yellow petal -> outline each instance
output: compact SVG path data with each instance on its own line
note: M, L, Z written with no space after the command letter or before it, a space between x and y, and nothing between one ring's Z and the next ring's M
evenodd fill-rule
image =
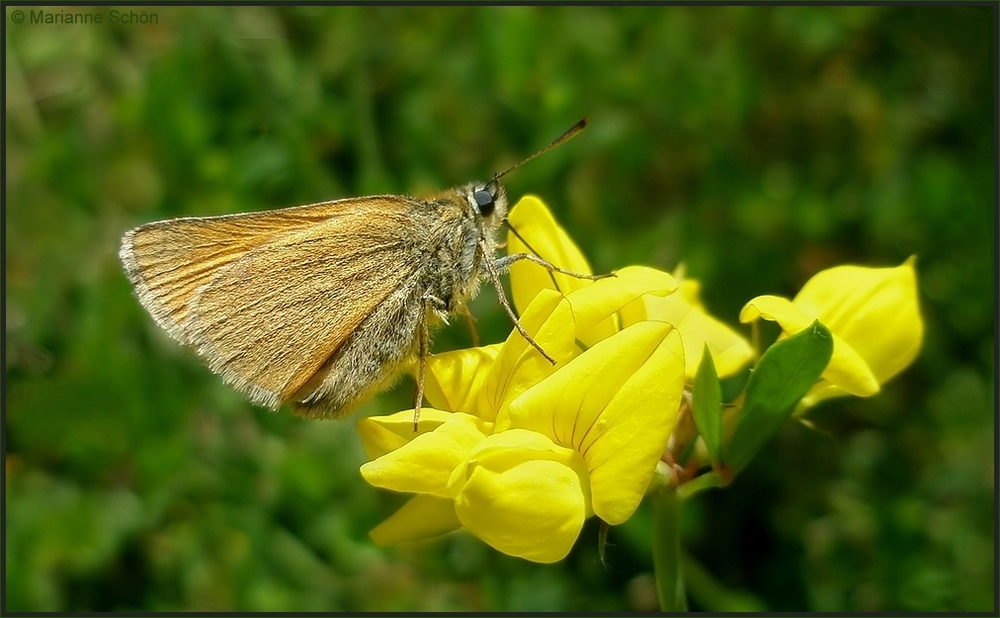
M455 505L452 499L426 495L416 495L387 519L371 530L370 535L374 542L382 546L403 542L420 540L434 537L461 528L461 523L455 513Z
M683 279L677 293L664 296L647 295L632 303L621 311L624 326L644 320L657 320L671 323L679 330L685 350L702 350L707 343L719 376L724 377L734 374L744 367L753 357L753 350L746 340L726 325L708 314L703 308L698 293L699 285L695 280ZM686 358L686 376L692 380L701 357L697 354L688 354Z
M666 296L677 290L677 282L670 274L656 269L639 266L630 266L617 271L614 276L595 281L568 294L567 298L572 306L577 332L577 337L588 347L620 330L617 319L610 319L625 307L637 299L646 295Z
M809 408L826 399L848 395L850 394L842 388L825 379L821 379L818 383L813 386L803 398L800 406L796 412L797 416L803 414L807 408Z
M879 383L884 383L904 369L916 358L922 344L923 322L920 313L914 264L916 259L912 257L896 268L870 268L855 266L840 266L820 272L806 283L793 302L803 313L813 314L852 347L866 362Z
M544 436L530 431L515 429L492 436L470 455L455 502L455 511L463 526L490 545L503 553L542 563L554 562L566 557L578 536L588 512L586 470L580 454L554 444Z
M879 383L866 362L832 327L824 323L832 332L834 343L833 355L822 377L847 393L863 397L873 395L880 390ZM777 322L786 334L797 333L813 322L818 317L805 314L798 306L787 299L775 296L760 296L748 302L740 312L740 322L749 322L761 318Z
M805 314L786 298L770 295L763 295L750 300L742 309L739 316L740 323L749 323L761 318L771 321L777 321L785 333L790 334L796 333L810 325L817 317Z
M553 372L556 368L546 359L515 329L502 346L479 393L475 413L485 420L494 420L498 412L502 409L515 397ZM546 352L560 364L567 361L578 353L574 334L575 329L572 311L568 302L559 293L545 289L534 299L520 319L521 325Z
M549 436L522 428L514 428L509 430L496 432L477 444L469 451L463 464L456 468L448 484L457 492L476 466L487 465L494 469L503 469L511 467L528 459L543 459L557 461L576 470L581 477L587 477L588 473L586 464L579 453L573 449L556 444ZM589 502L589 483L584 483L584 490Z
M452 497L447 489L449 479L456 467L460 465L474 446L485 439L484 423L475 416L461 413L445 413L450 417L432 431L420 434L399 448L361 466L362 475L368 483L374 486L395 491L430 494L442 497Z
M413 430L413 410L403 411L389 415L363 418L358 421L358 430L369 461L399 448L421 433L425 433L433 430L451 418L452 413L432 408L422 408L417 434Z
M429 356L425 381L425 395L433 407L451 411L474 412L478 394L502 345L497 344L488 346L453 351Z
M648 321L638 323L597 344L511 403L507 419L498 418L498 426L524 427L550 436L556 443L571 447L583 454L590 472L593 511L608 523L617 524L628 518L639 503L672 431L678 414L684 375L684 355L680 335L668 324Z
M566 233L556 222L547 207L535 196L524 196L511 210L507 218L510 225L531 247L526 246L513 232L508 232L507 245L508 256L518 253L533 253L564 270L584 274L592 274L589 264L583 255ZM584 286L591 282L557 273L551 273L542 266L522 260L513 264L510 269L512 296L518 315L523 314L534 297L543 289L557 290L564 294Z
M704 309L700 299L701 283L697 280L683 277L679 279L678 290L683 298L690 304L699 309Z
M673 330L619 390L596 424L604 429L584 449L590 472L594 512L612 525L623 522L631 516L644 494L676 423L683 389L685 356L680 332Z

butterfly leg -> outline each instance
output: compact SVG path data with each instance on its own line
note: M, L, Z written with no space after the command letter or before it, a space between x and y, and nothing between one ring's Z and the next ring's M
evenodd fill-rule
M502 258L498 260L483 259L483 263L486 267L487 272L497 292L498 299L513 322L517 331L547 360L555 366L556 361L548 354L544 350L525 330L511 307L505 293L499 277L499 268L506 268L502 265L498 267L498 263L502 262L508 258Z
M494 266L501 271L505 271L515 262L523 260L527 260L543 267L550 271L581 279L597 280L615 276L614 273L596 275L573 272L561 268L536 255L527 253L518 253L494 260Z
M464 318L469 329L473 347L480 347L480 341L476 326L474 317L466 305L462 305L459 311Z
M419 330L419 347L418 372L414 406L413 427L414 433L418 433L420 411L423 401L424 387L427 365L427 357L429 353L429 318L432 311L440 313L446 309L447 305L443 300L428 294L420 298L421 310Z

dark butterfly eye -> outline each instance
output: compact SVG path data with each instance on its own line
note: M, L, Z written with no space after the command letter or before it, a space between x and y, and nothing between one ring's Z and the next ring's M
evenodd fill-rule
M476 204L478 211L481 216L486 217L493 213L495 206L495 199L494 195L484 188L475 191L473 194L473 198Z

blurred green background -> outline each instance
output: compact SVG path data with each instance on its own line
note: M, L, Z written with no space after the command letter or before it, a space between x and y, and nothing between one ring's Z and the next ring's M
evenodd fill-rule
M144 7L131 10L156 16L156 24L111 23L111 7L51 10L104 16L102 25L18 24L6 7L5 429L7 610L564 610L622 611L655 609L648 505L610 533L606 567L598 559L598 526L591 520L567 560L547 567L509 558L462 533L412 546L377 549L366 534L402 501L364 484L357 470L364 457L353 422L309 422L250 406L155 326L134 298L116 257L120 236L131 226L162 218L259 210L376 192L425 193L487 176L529 154L585 115L593 123L579 138L520 169L506 180L512 196L541 195L600 272L637 262L671 270L681 261L703 285L707 308L734 327L742 303L761 293L792 295L815 271L844 262L889 267L916 253L926 334L921 357L875 398L828 401L810 416L818 430L789 425L731 487L699 496L684 511L692 608L848 611L986 611L994 608L994 96L996 7L274 8ZM504 339L511 325L488 290L472 306L485 342ZM409 379L363 407L361 415L408 408L413 383ZM439 332L434 350L469 345L464 326Z

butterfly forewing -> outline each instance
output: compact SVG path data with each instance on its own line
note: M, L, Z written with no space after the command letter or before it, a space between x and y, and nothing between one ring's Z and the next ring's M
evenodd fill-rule
M191 300L198 289L209 283L219 270L279 235L326 220L350 209L349 202L365 201L380 198L362 198L358 200L340 200L278 210L211 217L183 218L155 222L133 229L124 236L120 255L130 280L135 286L140 300L158 323L172 336L185 343L190 343L188 319Z
M413 226L407 217L413 206L401 198L378 196L286 209L280 226L274 224L275 212L192 220L176 220L157 224L158 247L140 259L127 259L128 241L121 252L144 305L173 336L187 343L195 342L200 355L230 383L259 403L275 408L295 394L326 363L344 341L373 310L419 266L418 256L407 255L406 230ZM145 226L131 233L131 248L142 247ZM267 213L269 226L253 215ZM357 295L357 289L367 289L367 294Z

